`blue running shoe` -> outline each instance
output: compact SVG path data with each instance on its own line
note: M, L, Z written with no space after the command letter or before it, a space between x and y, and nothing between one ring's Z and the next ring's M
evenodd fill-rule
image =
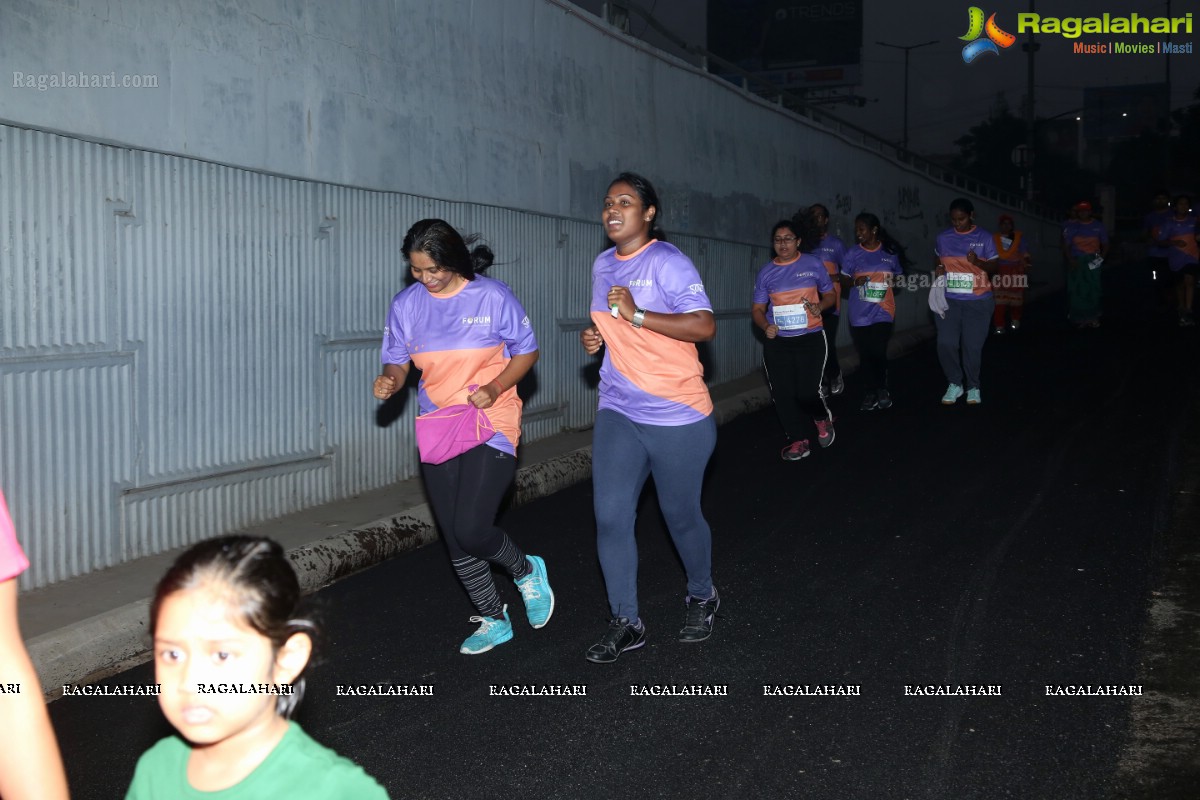
M536 629L544 627L552 615L555 605L555 596L549 584L544 561L541 557L530 555L526 557L533 570L525 577L515 582L523 597L529 624Z
M948 387L940 402L944 405L952 405L956 403L959 398L961 398L964 392L962 385L951 383Z
M978 405L982 403L981 394L980 389L977 388L967 389L967 404L972 405Z
M484 653L499 645L511 640L513 636L512 626L507 613L507 606L504 606L500 618L472 616L469 621L480 623L480 627L469 637L465 640L460 648L460 653L471 655Z

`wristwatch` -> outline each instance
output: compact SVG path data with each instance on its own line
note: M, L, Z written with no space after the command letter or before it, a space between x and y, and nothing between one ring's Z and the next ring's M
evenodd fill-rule
M644 320L646 313L646 309L642 308L637 308L631 320L632 327L639 329L643 327Z

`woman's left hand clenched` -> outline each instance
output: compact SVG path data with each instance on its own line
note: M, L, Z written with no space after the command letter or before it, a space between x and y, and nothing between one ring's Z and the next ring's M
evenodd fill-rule
M626 321L631 321L637 307L632 295L628 287L622 286L612 286L606 298L610 307L616 306L620 317Z
M487 384L468 396L468 401L474 406L479 409L486 409L492 406L499 395L501 393L495 383L495 381Z

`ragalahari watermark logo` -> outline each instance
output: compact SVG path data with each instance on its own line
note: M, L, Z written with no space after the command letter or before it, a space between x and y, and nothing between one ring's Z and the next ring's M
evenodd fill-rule
M1179 17L1146 17L1136 13L1124 16L1105 13L1092 17L1052 17L1031 13L1016 14L1018 34L1056 35L1072 42L1072 52L1076 54L1097 54L1171 56L1190 55L1194 52L1192 40L1178 41L1181 34L1190 37L1193 32L1193 14L1189 12ZM1153 41L1127 41L1127 36L1143 37L1154 34L1171 36L1170 39L1156 37ZM1091 35L1103 36L1086 42L1080 38Z
M995 12L985 19L984 11L978 7L973 6L968 9L968 32L958 38L969 43L963 49L962 56L965 63L970 64L977 58L986 53L999 55L1000 49L1007 49L1015 43L1017 37L1001 29L995 22ZM980 37L986 34L986 39Z

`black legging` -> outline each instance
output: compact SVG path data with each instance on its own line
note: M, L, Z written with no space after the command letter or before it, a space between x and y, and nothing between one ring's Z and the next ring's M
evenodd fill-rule
M813 426L811 421L831 419L831 415L821 396L820 383L828 349L824 331L790 337L778 337L766 340L764 347L764 362L772 395L786 434L790 441L804 439Z
M828 344L828 353L824 368L823 375L826 382L830 382L841 373L840 363L838 359L836 342L840 315L830 310L822 314L822 321Z
M516 460L513 456L485 445L480 445L442 464L436 465L421 463L424 482L436 520L443 535L455 571L482 617L500 617L503 607L492 576L489 562L498 564L516 578L523 578L529 571L525 555L495 523L500 504L515 476Z
M863 326L850 326L850 333L859 356L866 389L872 392L887 388L888 346L895 323L880 323Z

